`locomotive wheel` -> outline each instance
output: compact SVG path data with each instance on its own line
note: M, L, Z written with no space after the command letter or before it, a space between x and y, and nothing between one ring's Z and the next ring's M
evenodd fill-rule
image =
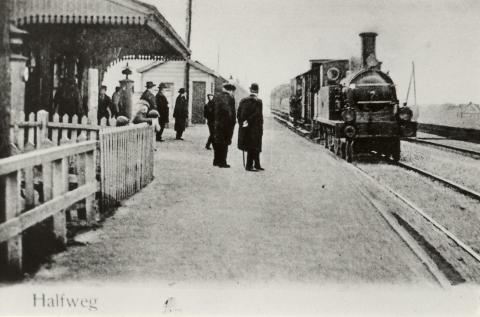
M340 144L340 155L342 159L346 159L346 143L345 141L341 141Z
M353 157L354 153L353 148L354 143L353 140L347 140L346 145L346 155L345 155L347 162L351 163L353 161Z
M400 144L400 140L398 139L394 139L392 143L391 150L392 157L395 162L398 162L400 159L401 148Z

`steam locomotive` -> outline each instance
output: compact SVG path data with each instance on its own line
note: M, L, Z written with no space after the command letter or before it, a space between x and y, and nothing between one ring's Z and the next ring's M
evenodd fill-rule
M325 146L338 155L350 162L360 153L369 153L373 151L384 154L398 161L400 157L400 137L410 137L416 135L417 123L412 121L413 112L406 104L401 107L397 98L395 84L388 74L381 71L381 63L377 59L375 53L375 42L377 34L372 32L360 33L362 44L361 60L349 59L342 60L322 59L310 60L310 70L292 79L290 86L290 98L287 110L285 100L275 95L272 99L272 113L295 122L299 121L306 128L310 131L310 137L318 140L323 138Z

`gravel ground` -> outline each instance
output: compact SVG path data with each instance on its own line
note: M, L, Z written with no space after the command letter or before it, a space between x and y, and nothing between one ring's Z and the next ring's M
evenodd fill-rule
M405 170L399 167L380 163L378 164L360 164L361 168L383 184L385 184L413 202L417 206L471 247L477 252L480 252L480 204L475 200L455 192L436 182L433 182L413 172ZM465 272L473 281L480 282L480 269L469 269L469 272ZM451 252L445 249L440 240L446 240L443 238L434 237L439 248L439 251L444 250L444 254ZM477 262L471 261L470 266L480 267ZM425 227L421 232L425 232ZM451 260L456 262L456 258ZM429 227L428 231L432 231Z
M157 144L158 150L155 156L155 177L154 182L123 204L112 218L107 219L101 228L78 237L86 246L71 247L65 252L57 255L34 276L31 283L78 281L155 281L171 283L186 282L233 282L239 284L279 282L322 283L425 283L431 285L432 279L427 270L360 193L351 181L351 175L339 168L338 162L323 150L268 119L264 139L263 165L267 170L261 173L248 173L243 170L240 152L232 145L229 155L230 169L221 169L211 166L213 153L203 148L206 137L206 126L192 127L187 130L184 141L173 141L173 130L167 130L167 142Z
M474 190L478 192L480 191L480 165L479 160L467 157L459 154L441 150L423 145L401 142L402 152L401 161L435 174Z

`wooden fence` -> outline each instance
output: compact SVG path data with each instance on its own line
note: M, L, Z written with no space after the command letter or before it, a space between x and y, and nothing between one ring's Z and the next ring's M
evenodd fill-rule
M12 113L10 127L10 142L13 148L13 154L17 154L27 152L34 149L41 149L45 142L57 145L80 142L87 140L98 140L98 133L103 128L116 125L115 119L110 119L102 118L99 126L95 115L79 117L75 115L71 117L64 115L61 119L58 114L54 114L50 120L50 114L44 110L40 110L36 114L32 112L27 117L23 111L16 113Z
M106 211L118 206L119 201L128 197L148 184L153 177L153 129L146 125L133 125L122 127L115 127L116 123L115 119L102 118L99 125L95 116L84 116L80 119L76 115L72 117L65 115L61 118L56 114L52 115L42 110L36 113L30 113L27 118L23 112L12 114L10 139L14 154L24 153L42 148L92 140L101 141L98 145L96 173L101 180L101 211ZM70 175L70 183L74 184L77 182L74 175ZM70 166L75 166L75 157L70 157ZM70 209L75 210L83 206L81 202Z
M0 208L0 257L1 271L6 278L19 275L23 269L23 250L22 233L40 223L50 221L51 231L59 244L65 245L67 236L66 221L66 209L80 200L85 199L85 219L88 223L96 221L95 194L98 189L95 173L95 160L97 148L97 141L86 141L81 143L65 145L34 151L0 160L0 180L5 194L4 208ZM69 188L69 172L68 159L73 156L77 156L78 172L78 186L74 189ZM41 170L42 185L41 189L42 195L40 201L35 201L33 168ZM34 237L34 239L42 239L42 237Z
M13 156L0 160L0 187L4 184L6 195L5 213L0 212L0 267L5 266L6 270L0 269L0 272L22 272L22 239L28 242L32 239L43 245L43 238L37 238L38 226L44 227L48 221L54 222L47 231L53 233L54 239L64 245L66 241L65 218L71 224L92 225L109 211L118 206L120 201L134 194L153 180L154 131L152 126L144 124L115 127L115 119L108 121L104 117L98 125L96 119L63 116L61 120L57 114L50 116L46 111L40 111L36 114L32 113L26 118L23 112L12 116L10 141L14 152ZM26 246L31 249L31 243Z
M107 210L117 205L119 201L132 195L151 182L153 178L154 144L154 132L152 127L146 124L102 129L100 133L101 189L102 194L101 205L103 210Z

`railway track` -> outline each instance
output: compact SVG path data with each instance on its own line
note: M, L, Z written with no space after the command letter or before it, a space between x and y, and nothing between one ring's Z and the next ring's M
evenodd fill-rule
M421 245L418 241L418 235L422 237L421 233L416 232L412 234L409 230L405 230L405 225L402 226L399 219L395 219L399 215L394 215L380 204L365 193L364 194L371 202L393 229L410 248L419 259L424 263L436 280L442 287L447 288L454 284L460 283L462 279L461 274L454 270L458 276L446 273L439 268L443 265L435 261ZM422 209L409 199L389 186L377 180L366 171L356 164L351 164L344 162L345 166L356 170L372 182L377 184L377 187L384 190L401 202L433 228L441 233L445 237L455 245L463 252L472 258L474 262L480 266L480 254L471 247L465 243L457 236L437 221ZM388 159L387 162L436 181L460 193L476 200L480 201L480 193L474 191L456 183L406 163L398 162ZM293 126L285 119L275 115L276 120L287 126L298 134L303 135L303 133L296 132ZM409 228L414 228L402 217L401 221L405 222ZM385 156L374 153L385 159ZM447 266L453 267L448 261Z
M374 153L380 156L390 164L392 164L414 172L419 174L430 179L438 182L449 188L450 188L464 195L479 201L480 203L480 193L472 189L470 189L464 186L440 176L434 174L425 170L406 163L400 162L396 162L390 159L385 158L385 156Z
M421 139L415 138L403 138L402 141L418 144L426 145L429 146L444 149L454 152L462 154L466 156L471 157L478 159L480 159L480 151L478 151L462 148L444 144L439 143Z
M416 205L413 201L391 187L386 184L382 182L377 180L369 174L369 172L365 170L360 166L354 164L353 167L360 171L363 175L376 182L380 185L380 187L409 207L409 209L419 216L430 225L434 228L439 231L459 248L474 259L476 263L480 265L480 254L471 247L456 235L449 230L439 222L431 216L420 207ZM436 276L437 279L442 286L445 286L445 281L440 278ZM394 164L403 168L402 164ZM412 243L406 241L408 244ZM383 210L382 213L386 213Z

